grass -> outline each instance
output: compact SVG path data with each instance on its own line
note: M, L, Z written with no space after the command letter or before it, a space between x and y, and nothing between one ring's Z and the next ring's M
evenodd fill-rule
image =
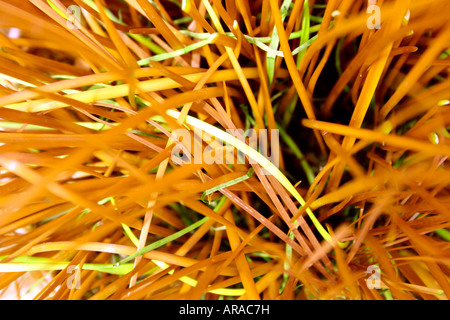
M184 1L109 1L7 0L0 2L0 297L4 299L68 300L129 299L219 300L228 299L305 300L309 299L400 300L447 300L450 294L449 111L448 107L450 26L446 14L450 9L448 0L381 2L381 29L368 28L367 1L188 0ZM243 137L251 130L262 137L265 129L279 129L279 145L271 134L266 146L257 147L230 134L240 129ZM221 151L225 143L234 163L202 161L202 156L187 150ZM380 269L379 287L371 288L367 283L374 265ZM275 165L261 148L276 146L280 161ZM171 157L174 150L182 152L182 158ZM177 131L184 128L186 135L180 140ZM68 286L76 274L77 286Z

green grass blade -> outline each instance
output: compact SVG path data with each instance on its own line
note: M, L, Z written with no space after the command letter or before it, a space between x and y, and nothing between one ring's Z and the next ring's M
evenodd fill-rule
M159 54L151 57L139 60L138 63L139 66L147 65L150 61L161 61L179 56L183 55L187 53L200 48L206 45L211 44L217 35L218 34L212 34L209 38L190 45L185 47L186 48L179 49L172 52Z
M439 236L446 241L450 241L450 231L446 229L438 229L440 230L436 230L435 233Z
M203 224L209 219L209 217L205 217L200 220L185 228L171 235L159 240L154 242L122 260L118 262L115 266L119 266L131 260L148 252L159 248L170 242L171 242L201 226Z
M310 38L310 39L303 43L298 47L292 51L292 55L295 55L299 53L304 53L305 50L317 39L318 35L314 35L316 36Z
M301 46L306 43L309 39L310 35L310 24L311 22L309 10L309 4L308 0L305 0L303 9L303 13L301 35L300 46ZM305 50L300 50L297 59L297 67L298 67L305 53Z
M139 240L134 234L129 226L123 223L122 222L122 226L124 230L125 235L129 237L129 238L136 247L140 246L139 245Z
M268 75L269 85L272 83L275 71L275 65L276 55L270 52L269 51L266 57L266 67ZM271 39L269 46L272 50L277 50L279 45L279 39L277 30L275 26L274 26ZM280 9L281 15L281 20L284 21L291 3L291 0L284 0Z
M250 168L248 172L244 175L240 177L227 182L212 188L205 191L204 192L201 198L202 201L204 201L204 197L215 192L219 190L230 186L235 184L239 183L248 179L252 176L254 171L253 168Z
M49 0L47 0L47 2L52 9L62 17L65 19L68 19L68 17L55 5Z

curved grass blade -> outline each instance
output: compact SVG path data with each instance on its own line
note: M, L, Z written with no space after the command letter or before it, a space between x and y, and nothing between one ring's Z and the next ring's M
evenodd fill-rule
M218 139L223 141L231 145L258 163L263 168L277 179L294 197L303 207L306 202L287 178L274 164L261 154L237 138L213 126L191 116L186 116L186 123L204 131ZM331 241L331 237L315 216L310 208L308 206L306 212L321 235L326 241ZM180 113L180 112L172 110L167 110L166 113L170 116L177 119Z

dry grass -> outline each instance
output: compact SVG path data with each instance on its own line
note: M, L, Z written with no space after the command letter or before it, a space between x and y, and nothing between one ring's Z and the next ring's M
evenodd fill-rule
M367 28L367 1L197 0L193 1L147 0L54 0L0 1L0 224L0 297L10 299L358 299L370 300L401 299L447 300L450 295L450 210L449 131L450 3L446 0L377 1L381 9L381 29ZM173 162L174 129L193 125L185 122L186 115L221 129L281 129L280 169L296 189L283 182L280 175L263 175L264 163L231 165ZM378 266L381 273L380 288L370 289L368 266ZM169 117L165 111L180 108L178 118Z

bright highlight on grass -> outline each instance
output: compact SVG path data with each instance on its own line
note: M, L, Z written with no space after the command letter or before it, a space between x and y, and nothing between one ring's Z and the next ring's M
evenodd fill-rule
M265 157L239 139L219 129L193 117L187 116L184 122L202 130L234 147L258 163L265 170L276 178L294 197L303 207L305 205L305 201L291 183L274 164ZM310 208L306 208L307 213L319 232L326 241L331 241L331 237L327 231L323 227L314 215ZM171 110L167 110L167 114L177 119L180 114L178 111Z

